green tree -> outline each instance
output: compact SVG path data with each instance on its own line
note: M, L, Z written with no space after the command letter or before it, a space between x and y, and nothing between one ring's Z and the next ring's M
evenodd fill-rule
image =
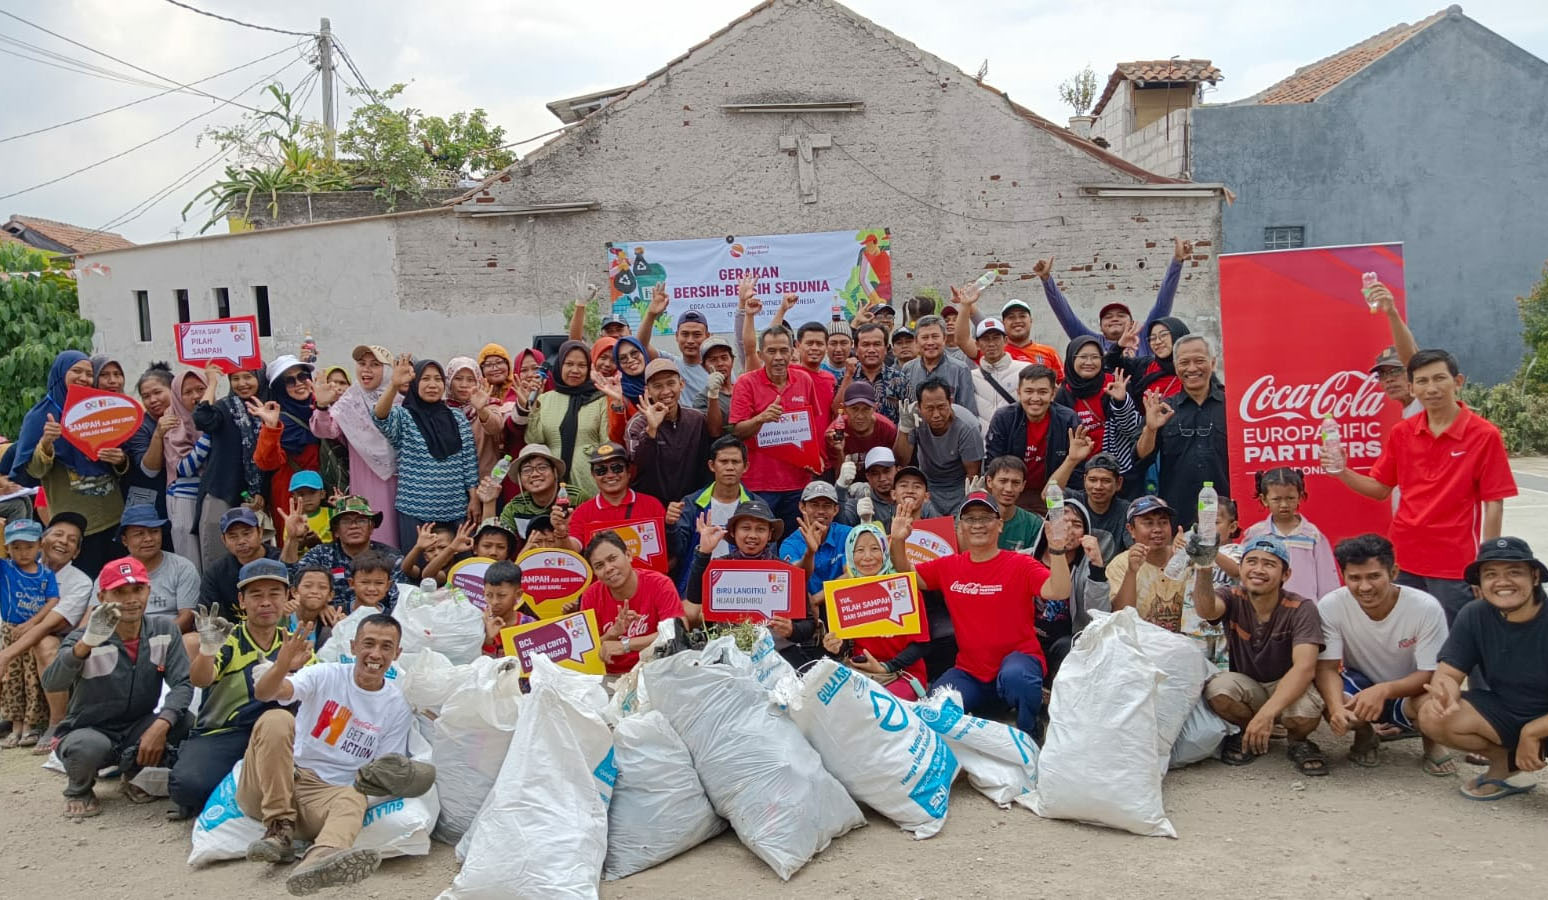
M43 273L39 275L12 274L0 283L0 347L6 348L0 355L0 433L15 438L25 413L41 396L46 386L49 369L56 355L67 348L90 352L94 328L91 322L80 318L76 282L67 275L69 260L14 243L0 244L0 273Z
M1541 392L1548 392L1548 264L1545 264L1541 278L1527 296L1516 298L1523 325L1522 335L1525 348L1523 367L1519 376L1525 387Z
M453 185L462 176L478 177L504 168L515 161L515 154L501 148L506 136L503 127L490 127L485 109L454 113L448 118L424 115L421 110L411 107L396 108L390 104L408 87L400 82L370 97L370 101L355 109L345 130L339 136L339 149L350 157L347 163L358 183L378 185L377 192L391 207L400 193L418 198L427 187ZM359 98L364 92L352 89L351 93Z

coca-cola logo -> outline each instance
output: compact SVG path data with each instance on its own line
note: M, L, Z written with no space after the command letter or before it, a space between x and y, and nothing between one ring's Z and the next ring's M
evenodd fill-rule
M1321 385L1311 383L1280 385L1273 374L1265 374L1252 383L1242 395L1238 412L1245 423L1253 423L1276 419L1291 421L1302 420L1318 421L1330 416L1337 420L1378 417L1386 397L1375 374L1353 370L1333 372Z

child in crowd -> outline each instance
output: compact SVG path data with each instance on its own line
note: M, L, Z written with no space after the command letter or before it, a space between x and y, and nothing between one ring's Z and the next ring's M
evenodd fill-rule
M823 649L849 666L870 676L896 696L909 700L924 698L927 677L924 659L929 644L915 635L858 638L844 641L831 632L826 632L822 641ZM894 573L885 533L879 524L868 522L854 527L846 538L844 578L849 578ZM928 625L921 620L922 631L928 636Z
M331 573L325 567L312 565L299 568L293 578L291 593L291 604L292 608L286 628L293 635L306 625L315 625L310 635L314 649L323 647L331 633L331 627L343 617L343 613L332 606L333 590Z
M569 549L569 542L559 538L552 524L551 517L545 513L528 520L524 544L519 548L520 552L533 549Z
M55 575L40 562L42 527L30 518L5 523L4 540L9 558L0 559L0 646L8 645L21 637L26 628L38 625L45 607L58 603L59 589ZM0 743L0 749L36 746L50 718L32 653L21 653L0 674L0 709L6 719L12 723L12 731Z
M254 494L250 492L243 492L243 504L254 512L259 522L259 530L262 543L271 546L275 546L276 534L274 522L267 510L265 499L261 494Z
M375 608L387 614L392 611L385 606L392 583L392 561L375 552L367 552L354 559L350 571L349 584L356 597L349 613L363 606Z
M449 524L426 523L419 526L416 543L408 551L403 558L401 566L404 576L413 583L417 583L426 577L433 577L433 573L431 563L448 550L457 539L457 529Z
M325 495L324 484L320 474L314 470L300 470L293 475L289 484L290 495L300 502L302 512L306 515L311 534L302 540L299 548L302 553L321 543L331 542L332 538L329 526L330 510L324 505Z
M1301 471L1287 467L1277 467L1256 475L1256 491L1259 501L1270 511L1270 517L1248 528L1243 537L1243 543L1249 543L1255 538L1271 535L1281 537L1291 553L1290 576L1283 589L1315 602L1341 585L1330 542L1315 525L1301 515L1299 509L1307 496Z
M498 658L505 655L500 633L505 628L537 621L536 617L531 615L522 607L521 570L513 563L504 560L491 564L485 574L485 604L484 618L486 633L486 639L483 646L484 655Z

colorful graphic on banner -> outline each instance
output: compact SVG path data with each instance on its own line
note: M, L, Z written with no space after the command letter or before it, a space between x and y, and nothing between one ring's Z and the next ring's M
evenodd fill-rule
M237 371L260 369L262 365L256 317L246 316L176 324L177 355L181 363L202 368L213 360L227 374Z
M630 554L635 559L635 565L655 570L664 574L668 573L668 556L665 538L666 528L664 520L659 518L650 518L618 523L595 523L577 532L576 537L584 547L597 532L613 531L623 539Z
M905 551L912 565L950 555L955 554L958 550L954 519L948 515L934 518L918 520L914 522L912 531L905 543Z
M759 328L771 321L780 296L794 292L800 300L784 320L791 322L830 321L836 311L848 322L863 305L891 302L892 290L890 230L883 228L849 231L657 241L611 241L606 244L609 286L609 312L620 315L634 330L638 325L656 285L664 283L669 297L668 313L655 321L657 333L672 333L678 315L692 308L706 315L711 333L730 333L738 299L738 283L749 274L756 278L758 296L774 299L755 320Z
M841 638L883 637L901 635L926 635L925 622L915 573L909 572L837 580L824 583L824 595L830 631Z
M472 604L481 609L488 608L484 596L485 576L489 567L496 561L485 557L470 557L455 564L447 571L447 581L450 586L462 590Z
M60 423L63 438L95 461L102 449L117 446L135 434L143 421L144 410L138 402L126 395L72 384L68 389Z
M522 589L527 604L539 619L546 620L561 616L564 605L578 598L591 581L593 573L585 559L578 553L563 549L531 548L518 555L516 564L522 573Z
M716 560L710 562L703 577L703 618L709 621L759 621L776 616L794 619L806 618L808 613L804 589L806 578L804 571L776 560Z
M1325 473L1320 464L1320 428L1326 416L1337 422L1350 468L1366 474L1380 453L1387 429L1402 416L1399 405L1386 397L1370 364L1393 341L1385 315L1370 308L1362 293L1362 273L1373 272L1393 292L1400 315L1405 309L1402 245L1382 244L1226 254L1220 256L1221 325L1224 360L1232 496L1244 504L1253 504L1254 474L1283 465L1305 474L1308 496L1299 511L1332 541L1367 532L1385 533L1390 522L1390 503L1361 497ZM1258 519L1243 506L1244 524Z
M523 675L529 675L531 671L531 655L537 653L543 654L562 667L591 674L606 674L605 664L601 656L601 641L594 611L588 609L554 619L507 627L499 632L506 656L518 659Z

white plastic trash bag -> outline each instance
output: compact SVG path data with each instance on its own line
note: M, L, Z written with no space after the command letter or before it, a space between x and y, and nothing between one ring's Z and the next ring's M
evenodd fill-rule
M442 654L432 650L425 650L414 654L401 656L394 666L399 672L396 682L409 704L417 710L439 710L450 698L469 684L473 677L474 670L471 665L455 665Z
M854 798L876 810L919 840L936 834L945 824L952 783L961 768L955 755L944 739L912 712L912 704L890 693L875 681L829 658L817 661L803 675L800 702L792 706L789 714L832 773Z
M1158 748L1163 773L1172 747L1190 714L1200 699L1205 681L1216 671L1206 658L1199 642L1186 635L1176 633L1140 619L1136 624L1136 634L1142 651L1150 662L1160 670L1162 678L1158 686L1155 709L1158 734ZM1093 613L1093 622L1098 615L1106 617L1106 613Z
M648 666L646 676L655 708L662 712L690 750L695 767L716 812L728 819L743 843L786 880L836 837L866 823L863 814L782 709L770 703L769 693L758 680L746 656L722 644L712 651L679 653Z
M658 710L622 718L614 731L615 759L619 773L608 812L608 843L603 875L610 880L622 878L671 859L724 831L728 824L716 814L705 793L686 745Z
M465 860L451 887L440 895L441 900L480 898L596 898L607 844L607 808L617 776L612 737L601 713L608 700L598 677L564 670L540 654L532 656L531 694L524 698L506 758L490 794L464 838Z
M469 663L481 656L486 635L482 611L471 603L461 591L441 589L429 594L417 590L397 606L395 616L403 628L402 647L404 654L416 653L423 650L433 650L442 654L455 664Z
M1169 768L1179 768L1217 756L1224 739L1238 729L1217 715L1202 696L1195 704L1171 748L1168 762Z
M462 668L468 671L461 687L443 706L431 729L437 772L436 783L440 801L440 816L431 837L454 846L469 830L495 782L505 760L518 717L521 699L520 670L517 660L483 657ZM439 656L429 650L420 656Z
M941 688L917 704L918 715L927 726L944 736L955 754L971 785L1002 808L1007 808L1014 802L1030 808L1038 776L1038 746L1031 736L1014 726L970 715L965 712L960 695L950 688Z
M243 813L237 802L237 786L243 764L240 759L214 791L194 824L189 865L197 867L221 860L244 858L249 845L264 836L264 823ZM383 857L427 855L429 851L430 831L436 820L439 808L436 790L432 789L425 794L414 798L371 797L364 818L364 827L356 839L354 847L379 850ZM430 745L414 731L408 740L411 758L431 761Z
M1046 742L1041 752L1033 812L1048 818L1070 819L1126 830L1139 835L1177 837L1164 811L1161 789L1164 762L1158 749L1156 714L1157 685L1163 675L1144 653L1137 632L1138 615L1131 608L1093 622L1078 636L1053 685Z

